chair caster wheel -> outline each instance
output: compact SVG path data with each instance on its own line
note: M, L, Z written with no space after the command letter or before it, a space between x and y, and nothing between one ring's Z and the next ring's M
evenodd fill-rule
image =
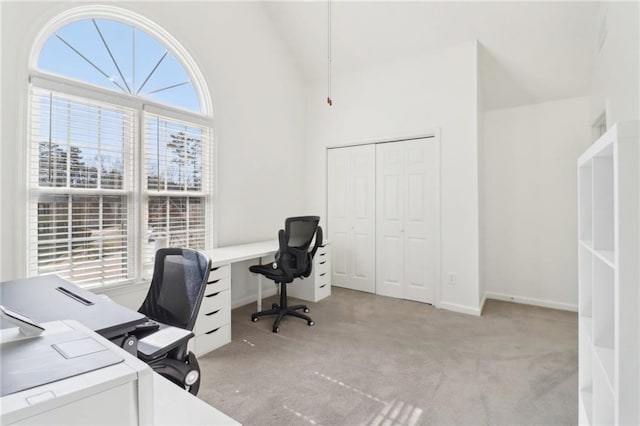
M256 322L258 321L258 317L256 316L251 316L251 320L252 322Z
M305 307L303 310L304 313L308 313L310 312L309 308Z
M315 323L314 321L308 321L308 326L312 326L316 324Z
M273 310L274 309L277 309L279 307L278 304L274 303L273 302L271 306Z
M276 327L272 329L273 333L279 333L280 329L279 327Z

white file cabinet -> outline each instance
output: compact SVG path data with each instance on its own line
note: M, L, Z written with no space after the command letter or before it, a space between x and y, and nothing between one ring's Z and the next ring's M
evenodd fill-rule
M213 350L230 342L231 340L231 308L230 285L230 266L229 264L212 268L209 277L208 282L196 322L193 331L196 336L190 340L190 349L198 356Z
M326 241L318 250L313 260L313 269L311 274L308 278L294 280L292 284L288 285L287 290L289 296L309 301L316 302L322 300L331 294L331 261L330 244Z

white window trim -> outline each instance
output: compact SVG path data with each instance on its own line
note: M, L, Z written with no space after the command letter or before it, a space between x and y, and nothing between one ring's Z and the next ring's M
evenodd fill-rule
M32 86L103 102L130 107L139 110L136 136L138 144L134 158L141 159L144 155L144 128L145 112L163 115L205 126L210 129L209 146L208 150L209 176L205 223L206 229L205 248L217 247L217 219L218 215L217 198L217 138L212 117L213 111L211 96L204 78L194 60L176 39L164 29L147 18L125 9L106 5L90 5L73 8L60 14L48 22L39 33L30 53L29 64L29 79L26 89L27 97L30 101ZM74 21L91 18L110 19L131 25L144 31L165 45L182 65L190 78L200 103L201 114L158 103L152 100L114 91L83 82L43 72L37 69L37 63L42 48L50 36L60 28ZM132 202L136 205L134 222L133 251L136 256L136 279L112 285L96 287L96 290L102 291L138 285L146 281L142 278L143 258L144 254L141 245L145 211L144 190L139 183L135 188ZM31 144L31 133L30 128L25 132L25 176L29 176L31 172L30 156ZM23 265L25 274L29 275L29 266L27 260L29 256L29 225L25 222L25 261ZM29 208L33 191L28 178L25 183L27 191L25 213ZM32 109L29 100L27 104L25 125L31 122ZM135 178L140 183L144 178L144 171L140 167Z
M50 36L60 28L72 22L83 19L95 18L100 19L110 19L131 25L142 30L152 36L165 45L168 49L184 67L193 85L200 102L200 109L203 116L211 118L213 115L212 100L205 80L193 58L173 36L156 23L143 16L128 10L108 5L88 5L73 8L61 13L46 24L37 36L29 57L29 67L31 72L36 72L38 59L42 48Z

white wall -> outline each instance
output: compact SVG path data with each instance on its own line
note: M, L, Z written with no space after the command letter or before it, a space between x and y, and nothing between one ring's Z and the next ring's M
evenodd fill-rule
M186 48L200 68L208 84L214 104L214 130L218 148L217 170L218 242L220 246L263 239L274 239L286 216L296 215L304 209L304 200L300 195L306 188L300 177L304 175L304 122L303 85L287 51L276 34L260 2L107 2L112 5L134 11L152 20L167 30ZM57 14L79 4L75 2L2 2L2 122L14 124L2 127L1 204L3 222L0 228L2 251L1 281L22 277L25 272L25 138L24 134L29 52L39 30ZM239 288L236 293L245 296L255 287L249 282L245 289ZM120 296L134 304L144 290L139 290L134 297Z
M640 14L640 2L605 2L600 9L598 24L606 28L606 37L601 49L595 53L590 102L590 118L592 123L606 108L607 116L607 123L609 127L619 121L634 120L640 119L640 34L639 30Z
M590 144L589 98L575 98L514 108L486 111L484 117L484 151L481 159L485 183L482 189L484 238L482 247L484 256L487 297L509 300L569 310L577 310L577 192L576 159Z
M0 102L0 129L2 129L2 111L3 107L2 102ZM0 226L2 226L3 220L3 210L0 205ZM2 79L2 55L0 55L0 83ZM2 190L3 175L0 171L0 195ZM0 237L0 259L2 259L3 245ZM2 147L1 142L0 144L0 165L3 164L2 161ZM3 94L2 84L0 84L0 100L3 99L2 92ZM0 281L2 281L2 263L0 260ZM0 24L2 21L2 7L0 3ZM0 134L0 142L3 140ZM1 40L1 32L0 34L0 42Z
M485 165L482 160L485 154L484 129L484 119L486 95L484 84L482 84L484 78L483 69L481 65L482 56L488 54L482 45L478 45L477 57L478 69L476 85L477 85L477 104L476 111L478 146L478 201L479 253L479 285L478 290L479 308L482 312L486 298L486 264L485 253L483 249L486 236L486 230L483 225L485 212L484 205L485 201L482 195L482 190L485 184Z
M449 272L457 273L457 285L441 285L441 307L475 314L479 313L478 182L477 151L477 42L469 42L454 47L404 60L370 68L365 71L334 76L332 93L333 107L326 105L326 80L308 86L306 115L307 165L307 189L309 211L326 213L326 146L393 137L422 134L433 129L441 129L441 193L442 283Z

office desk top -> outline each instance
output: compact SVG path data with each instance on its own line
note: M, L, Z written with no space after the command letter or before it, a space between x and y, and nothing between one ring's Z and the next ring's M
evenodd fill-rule
M2 354L6 355L7 345L22 345L27 353L24 363L28 365L33 357L43 356L36 340L56 338L65 344L78 342L77 335L84 337L83 341L90 340L103 350L92 352L93 348L85 349L87 353L67 359L49 346L49 350L56 354L66 364L63 368L68 370L72 364L83 362L83 357L110 354L118 358L120 362L53 381L44 380L39 384L1 397L0 424L26 423L31 424L83 424L87 425L118 424L139 424L131 420L137 419L143 425L167 426L172 425L241 425L237 421L177 386L155 372L145 363L123 350L110 344L106 340L76 321L54 321L44 323L45 331L41 336L26 338L20 335L16 327L0 330L2 341ZM3 386L5 375L12 375L11 363L2 355ZM42 374L49 365L31 365L30 375ZM128 423L122 422L123 417L133 414ZM23 380L24 376L20 374L16 379Z
M0 303L8 308L33 319L37 322L44 322L68 319L76 320L107 339L120 336L146 320L145 316L78 287L74 284L55 275L46 275L0 283ZM2 321L2 328L8 328L13 326ZM58 288L62 288L72 293L66 295ZM80 300L72 295L80 296Z
M206 250L203 251L212 259L212 267L217 267L228 264L275 254L279 248L279 244L278 240L270 240L239 245L229 246Z
M181 425L192 425L190 426L202 425L213 426L211 425L228 426L240 425L241 424L222 412L180 388L165 378L154 372L153 375L154 397L154 425L158 426Z

